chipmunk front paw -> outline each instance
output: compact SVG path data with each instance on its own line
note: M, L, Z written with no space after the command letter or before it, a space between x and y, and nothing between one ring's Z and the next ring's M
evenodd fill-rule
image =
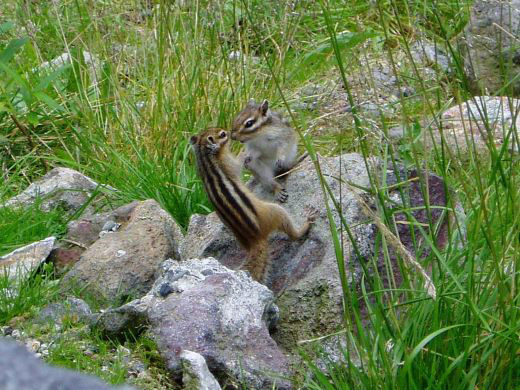
M318 210L311 206L307 206L306 208L305 206L305 215L308 222L312 224L313 223L314 223L319 215L319 214Z
M281 203L283 203L287 202L289 194L287 192L285 188L281 188L275 195L275 199Z

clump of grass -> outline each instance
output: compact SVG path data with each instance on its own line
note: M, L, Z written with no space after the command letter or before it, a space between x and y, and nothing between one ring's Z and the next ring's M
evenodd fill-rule
M313 389L364 388L515 388L519 382L517 353L520 349L518 313L519 298L517 275L520 225L515 206L517 198L519 159L508 152L507 145L496 149L490 141L489 158L480 158L469 151L462 164L456 150L450 150L447 144L419 154L413 145L407 151L410 165L418 169L430 168L440 175L457 193L466 210L466 219L456 221L461 226L468 226L462 245L460 231L452 230L446 249L436 247L435 236L411 220L418 229L420 240L426 243L431 255L422 261L431 266L432 279L437 291L436 298L428 295L426 290L408 282L396 289L388 288L378 274L367 273L360 292L343 283L347 311L345 319L346 365L330 361L323 372L309 358L308 363L314 375L307 385ZM335 41L335 32L332 28L330 3L323 3L323 9L342 78L348 86L347 71ZM372 190L379 196L378 207L381 220L388 220L387 197L374 177ZM400 16L395 15L403 4L392 0L383 4L390 6L391 13L380 7L381 17L387 27ZM450 38L439 11L432 7L425 10L435 16L436 32L443 32L446 41ZM381 156L388 166L393 166L397 155L392 145L387 145ZM377 240L380 252L389 267L389 243L382 234ZM349 227L345 225L339 231L331 224L331 232L337 243L342 241L340 235L348 233ZM358 301L362 301L367 308L367 326L361 322ZM346 268L344 253L337 251L339 274ZM405 269L405 280L413 281L418 275ZM429 115L436 116L437 104L428 104ZM459 66L456 70L459 81L464 79L463 70ZM442 104L445 100L438 89L436 93L438 102ZM406 31L399 31L406 47ZM457 95L468 96L468 92L462 88ZM361 146L364 157L368 158L367 147ZM456 199L448 199L449 207L454 207ZM355 125L359 132L363 128L358 120ZM423 85L420 93L428 94Z
M0 242L0 256L5 254L21 246L52 236L58 237L65 233L66 225L68 219L64 214L62 210L58 209L48 212L40 210L40 202L37 202L33 205L26 208L12 208L4 207L0 208L0 236L2 239Z
M5 273L0 274L0 325L4 325L16 317L22 317L26 316L32 311L45 305L57 297L59 289L55 280L52 264L44 264L41 269L23 278L15 278Z

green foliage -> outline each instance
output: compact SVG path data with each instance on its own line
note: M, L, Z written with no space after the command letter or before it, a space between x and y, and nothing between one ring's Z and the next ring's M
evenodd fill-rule
M0 208L0 256L5 254L21 246L52 236L61 236L65 231L67 218L64 215L63 211L59 209L49 212L42 211L39 207L39 201L34 206L23 209Z
M36 308L44 306L51 300L56 298L58 291L57 284L52 280L54 273L52 264L45 264L39 272L35 272L31 275L24 278L13 278L5 273L0 273L0 325L3 325L18 316L24 315Z
M518 311L510 309L519 305L517 269L518 262L520 223L514 206L518 201L519 176L519 159L509 153L507 144L497 148L493 140L489 141L489 158L483 158L469 150L463 155L446 145L420 151L413 142L415 135L432 131L415 122L406 143L400 147L409 163L419 169L427 167L436 171L457 191L459 197L447 199L452 208L458 200L464 204L467 215L465 221L458 215L445 248L438 247L434 236L420 227L420 237L416 237L416 251L421 240L432 254L423 262L432 268L433 282L437 289L437 299L432 299L421 285L415 284L422 279L400 262L405 281L400 287L391 275L388 288L383 281L388 270L375 274L364 269L364 283L360 292L343 285L348 314L345 319L345 359L359 363L346 365L329 361L323 372L308 357L308 364L314 375L308 385L313 389L404 388L422 389L429 388L491 388L514 389L520 382L517 354L520 349ZM417 3L405 4L393 0L378 3L381 17L388 29L399 16L403 5L412 7ZM378 211L382 222L388 219L391 200L377 183L385 178L372 178L372 190L379 196ZM348 91L347 69L340 58L330 17L331 9L324 4L324 12L339 69ZM427 13L434 14L438 29L446 41L450 38L449 28L443 24L446 20L445 9L427 8ZM394 247L382 234L376 240L377 256L383 256L389 269L391 262L388 254ZM391 144L382 149L381 156L385 164L391 167L396 160L397 152ZM340 272L348 266L341 251L336 253ZM397 22L398 30L393 33L406 38L406 26ZM367 323L361 322L360 301L366 306ZM437 114L437 105L428 104L428 114L433 117ZM369 157L369 146L361 144L361 149L365 158ZM331 230L333 237L340 234L331 219ZM361 123L356 121L356 131L362 133ZM465 79L460 66L456 77ZM344 234L349 234L349 225L343 224ZM436 101L443 103L439 88ZM462 89L457 94L467 96L468 92ZM467 226L465 235L458 229ZM386 118L379 118L384 128ZM490 135L492 124L486 123ZM423 84L421 93L427 93Z
M119 384L125 381L126 368L123 363L123 356L114 353L117 347L115 343L108 341L84 328L80 328L76 329L70 329L76 332L76 337L81 336L81 341L75 340L71 340L66 337L60 338L53 347L47 361L50 363L79 371L86 372L93 374L112 384ZM84 353L88 348L90 352ZM68 329L64 329L65 335Z
M31 207L23 209L0 208L0 256L10 252L17 248L51 236L60 237L65 231L67 219L62 210L57 209L50 212L40 211L40 202L38 201ZM11 278L6 274L0 274L0 324L4 324L14 317L22 315L31 310L44 305L57 294L57 286L53 281L54 275L52 264L45 264L39 271L22 279Z

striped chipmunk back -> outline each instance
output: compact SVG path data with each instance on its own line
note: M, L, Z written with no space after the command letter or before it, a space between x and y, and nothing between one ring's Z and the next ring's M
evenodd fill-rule
M232 153L228 150L228 133L220 128L209 128L198 136L192 137L192 144L196 154L198 171L203 181L206 192L220 218L233 232L241 244L248 249L260 234L257 211L250 197L250 193L241 182L230 157Z
M283 231L293 240L299 239L307 233L315 217L315 211L307 214L306 222L298 230L284 208L277 204L263 201L250 192L240 179L240 165L229 149L229 136L227 131L219 128L210 128L200 134L190 138L190 142L195 152L199 174L203 181L206 193L223 223L230 228L242 246L249 251L250 259L244 267L250 271L253 279L264 282L270 261L268 250L268 236L272 231Z

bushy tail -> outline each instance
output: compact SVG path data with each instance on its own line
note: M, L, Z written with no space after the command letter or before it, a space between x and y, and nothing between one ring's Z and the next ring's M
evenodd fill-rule
M268 245L268 240L261 240L249 249L249 260L245 267L251 274L252 278L261 283L264 283L270 266L270 257Z

